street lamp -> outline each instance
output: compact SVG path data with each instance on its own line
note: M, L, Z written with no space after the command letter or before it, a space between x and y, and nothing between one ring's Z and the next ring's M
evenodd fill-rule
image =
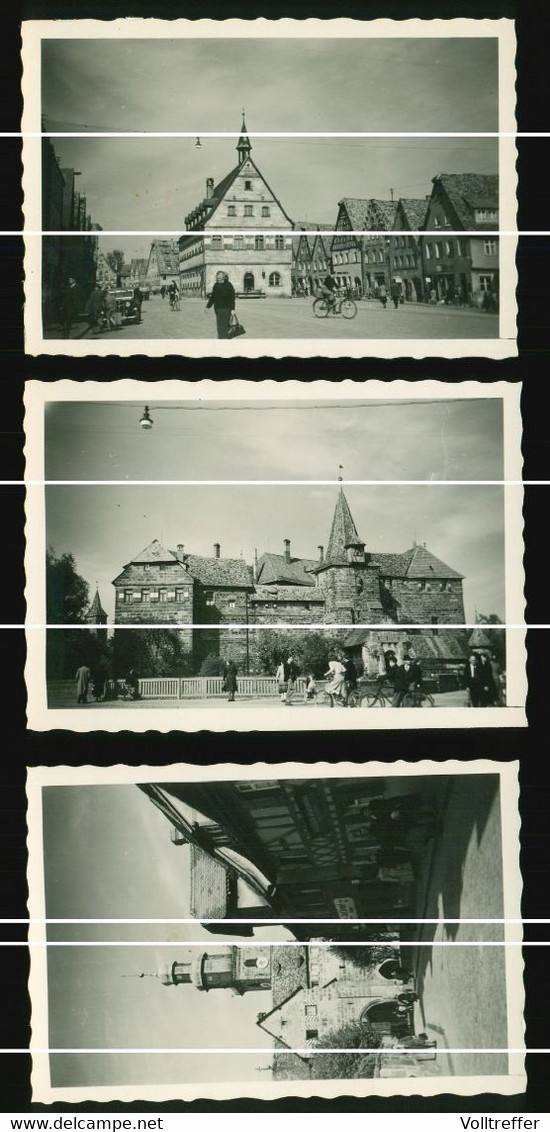
M197 149L198 149L202 148L202 144L199 136L198 138L197 136L194 148Z
M140 428L144 430L149 430L153 428L153 422L149 414L149 408L146 404L142 417L140 419L139 424Z

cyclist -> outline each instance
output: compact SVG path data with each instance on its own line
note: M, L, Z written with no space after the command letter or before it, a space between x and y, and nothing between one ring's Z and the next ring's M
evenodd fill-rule
M169 286L168 290L170 306L172 309L179 298L179 294L177 286L175 282L176 281L172 281Z
M341 699L345 703L347 698L346 689L346 669L339 658L335 658L329 662L329 667L324 676L330 680L326 685L326 692Z
M338 296L339 286L336 277L329 272L321 284L321 294L327 301L330 307L334 310Z
M346 657L343 662L345 670L345 678L346 700L349 698L350 693L357 688L358 676L356 665L351 657Z
M411 670L412 667L410 659L406 657L401 665L396 666L393 673L393 684L395 695L393 701L393 706L398 707L402 706L403 701L413 686L414 674Z

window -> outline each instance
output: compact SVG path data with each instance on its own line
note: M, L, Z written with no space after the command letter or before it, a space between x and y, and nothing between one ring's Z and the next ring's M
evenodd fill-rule
M381 248L378 252L378 259L379 263L384 263L384 254Z
M237 248L242 248L244 244L244 237L241 235L235 235L234 238L234 247Z
M228 609L232 610L235 609L235 604L236 604L234 599L229 599L227 604L228 608Z
M245 184L244 186L246 191L252 191L252 181L250 180L245 180Z
M432 248L430 244L425 244L425 249L426 259L429 260L432 258Z
M487 292L492 290L493 280L493 275L480 275L479 281L480 287L481 292Z
M305 1015L308 1019L317 1017L317 1006L314 1004L309 1004L305 1006Z
M205 604L208 606L213 606L215 603L215 593L212 591L205 591Z
M244 213L245 217L252 217L253 215L253 209L252 205L245 205L244 208Z
M468 256L468 242L463 239L458 239L458 254L461 256Z
M496 255L497 251L497 243L495 239L484 239L484 251L485 255Z
M261 213L262 217L266 217L266 218L270 216L270 208L271 207L263 205L261 209Z
M176 592L176 602L183 602L189 595L189 590L177 589Z
M437 241L434 245L435 258L440 260L442 253L442 244L438 242Z
M255 235L255 250L264 250L264 237L261 235Z
M284 250L284 237L278 234L275 238L275 250Z
M440 226L440 221L438 217L436 216L434 216L434 228L439 228Z
M164 589L160 589L162 590L159 590L159 601L162 603L166 603L168 600L168 591Z
M228 208L227 212L228 216L232 216L232 217L236 216L236 209L235 205L229 205Z
M150 593L150 601L153 602L158 602L159 600L159 591L157 590L151 590Z
M279 287L281 284L281 275L277 272L272 272L269 277L269 287Z
M147 602L150 601L150 591L145 589L141 591L141 598L143 602Z
M306 1029L306 1040L314 1040L318 1038L318 1029Z
M133 591L127 590L125 591L124 592L124 599L127 603L132 601L132 595Z
M212 247L217 248L221 248L223 245L222 237L219 235L212 235Z
M487 208L475 209L475 222L481 223L491 221L497 221L498 217L498 213L497 209Z
M445 251L447 256L454 256L454 249L453 242L451 241L446 241L445 244Z
M438 628L434 627L438 624L438 620L437 616L432 616L431 619L431 623L434 628L432 630L432 634L435 636L439 635L438 634Z

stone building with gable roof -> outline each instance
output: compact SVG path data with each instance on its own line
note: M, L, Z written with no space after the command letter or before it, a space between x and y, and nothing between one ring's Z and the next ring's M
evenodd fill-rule
M499 175L475 174L442 174L433 178L433 188L427 209L425 229L438 234L422 237L423 268L427 291L434 290L438 301L458 297L465 302L473 300L481 305L485 296L491 298L491 309L496 309L498 304L499 270L498 243L499 211ZM446 236L444 230L480 233L462 237Z
M356 653L360 645L364 662L388 640L410 643L412 631L397 630L398 625L433 625L433 630L415 634L415 641L427 633L438 640L428 655L437 669L467 656L467 637L459 629L440 633L439 626L464 623L463 575L437 558L425 545L415 545L401 554L368 551L358 533L343 488L339 488L327 548L319 544L317 559L292 556L290 540L285 539L283 555L265 552L249 567L242 558L222 558L219 543L215 543L213 557L190 554L182 544L171 550L156 540L131 559L113 582L116 589L115 621L118 626L158 623L179 628L184 648L192 653L197 668L209 653L233 659L244 670L254 669L261 640L261 627L278 624L331 626L388 625L388 630L362 630L362 640L341 630L342 642Z
M237 146L238 164L216 185L212 177L207 178L205 197L185 218L186 233L179 238L179 267L182 294L205 298L211 293L217 271L225 270L237 294L256 296L267 295L274 297L291 295L292 237L284 234L285 230L292 231L293 223L251 156L252 145L249 139L243 114L241 133ZM221 235L219 230L235 229L233 235Z

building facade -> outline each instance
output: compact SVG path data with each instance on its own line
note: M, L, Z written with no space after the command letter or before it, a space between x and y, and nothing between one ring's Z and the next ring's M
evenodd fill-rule
M256 555L253 567L242 559L224 558L217 542L212 557L190 554L182 543L172 550L156 540L130 560L113 582L116 590L115 621L118 626L156 623L176 627L197 668L208 654L235 660L241 671L254 671L258 663L262 627L276 624L362 626L387 624L395 639L397 625L434 625L432 635L439 638L439 663L456 659L455 646L462 648L462 659L466 654L460 630L439 633L440 626L464 623L463 575L437 558L425 545L415 544L404 552L387 554L367 550L357 530L343 489L339 489L326 551L320 544L316 559L293 556L289 539L284 539L284 553ZM364 660L386 638L382 630L373 630L364 642ZM396 635L405 645L411 638L411 631L402 631ZM347 634L344 628L340 636L345 647Z
M396 962L390 959L375 966L363 967L325 947L316 946L289 948L281 946L229 945L215 950L189 949L181 958L162 968L157 975L162 985L170 988L189 987L198 992L227 991L239 996L256 991L271 991L273 1005L269 1011L262 1011L257 1018L257 1025L273 1039L275 1048L292 1050L312 1048L346 1023L360 1023L365 1030L380 1037L386 1034L410 1033L412 1029L411 1011L403 1004L413 990L413 980L396 976Z
M425 228L431 233L421 238L426 294L436 301L472 303L495 311L498 307L499 275L498 235L499 207L498 175L474 174L439 174L433 180L433 188L426 213ZM446 230L477 233L461 237L446 235Z
M139 787L164 814L175 832L174 844L195 846L191 859L191 907L194 917L208 922L230 918L282 918L354 920L376 916L386 924L394 919L415 915L416 892L414 863L422 860L430 833L426 823L434 818L438 804L433 785L426 779L362 778L299 779L147 784ZM291 930L299 938L310 938L311 925L292 925ZM357 934L356 926L349 924L335 936L346 939ZM234 886L237 881L246 886L240 894Z
M177 245L174 241L167 239L157 239L152 242L144 276L144 280L152 290L159 291L162 286L168 287L174 281L179 289L179 257Z
M389 257L390 237L379 234L385 232L390 233L394 226L397 204L391 201L345 197L339 203L335 230L338 234L332 238L332 271L342 286L351 287L359 296L375 293L382 284L389 290L391 278L391 269ZM378 234L370 236L369 230Z
M427 199L407 199L398 200L394 223L394 231L390 239L389 250L390 278L399 284L405 301L421 302L425 298L422 261L422 250L419 235L407 235L408 232L418 232L423 229L427 210Z
M60 166L54 146L49 138L43 138L42 145L42 278L43 316L46 325L59 319L60 300L70 276L76 280L83 310L87 298L95 285L98 256L98 233L101 229L99 225L93 222L88 210L86 196L77 189L79 172L74 169ZM58 232L72 235L54 235Z
M332 236L323 235L325 231L331 231L331 226L302 221L295 224L295 231L301 230L310 234L297 235L292 241L293 249L292 274L292 294L298 296L315 296L327 275L331 270L331 258Z
M252 147L243 117L241 135L237 144L238 163L217 185L211 177L207 179L204 199L185 217L186 233L179 238L179 267L182 294L205 298L211 293L218 270L226 272L238 295L279 297L292 295L292 239L292 222L251 156ZM233 235L221 235L219 230L235 230Z

